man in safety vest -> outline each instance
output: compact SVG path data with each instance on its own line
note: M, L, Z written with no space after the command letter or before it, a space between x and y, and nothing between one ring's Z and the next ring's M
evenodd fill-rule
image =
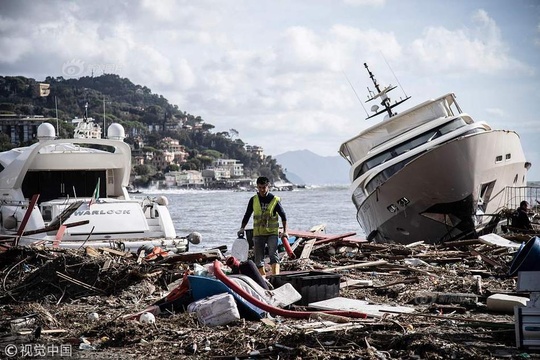
M279 232L279 225L278 214L281 219L283 227L281 235L282 242L288 241L286 214L280 202L280 198L269 192L269 179L265 177L260 177L256 180L258 193L250 199L239 230L237 234L240 238L244 236L245 227L248 223L252 213L253 215L253 231L254 261L262 276L266 275L264 264L265 247L268 246L269 259L273 275L279 274L278 240Z

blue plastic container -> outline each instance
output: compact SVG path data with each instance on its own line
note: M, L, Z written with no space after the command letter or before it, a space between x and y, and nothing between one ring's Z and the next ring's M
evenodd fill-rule
M510 267L509 274L510 276L514 276L520 271L540 271L540 237L536 236L520 247L518 251L515 255Z

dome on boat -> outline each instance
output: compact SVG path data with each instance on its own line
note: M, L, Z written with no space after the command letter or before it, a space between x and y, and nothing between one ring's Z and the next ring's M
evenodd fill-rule
M56 135L54 126L52 124L48 123L42 123L37 129L37 136L38 140L51 140L55 139Z
M107 132L108 138L114 140L118 140L123 141L125 137L125 131L122 125L121 125L117 123L113 123L108 127Z

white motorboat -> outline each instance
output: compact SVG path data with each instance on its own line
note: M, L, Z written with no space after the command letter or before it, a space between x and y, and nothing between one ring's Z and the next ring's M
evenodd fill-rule
M28 147L18 148L0 153L0 232L3 238L16 237L20 245L39 244L58 244L62 247L75 248L89 245L95 247L112 247L134 252L142 245L152 245L177 252L188 251L190 241L194 243L200 241L200 234L194 233L184 236L177 236L168 208L168 200L163 196L155 198L145 197L135 198L130 196L128 189L131 167L131 150L129 145L123 141L125 136L123 127L115 122L108 127L108 138L102 140L100 126L85 117L76 127L73 139L56 139L54 126L45 122L37 128L38 142Z
M357 220L369 239L380 242L410 243L420 241L435 243L464 238L471 238L494 229L499 219L497 215L505 207L503 194L507 187L525 187L527 172L531 165L525 158L518 134L513 131L492 129L486 122L473 120L471 116L461 111L454 94L450 93L433 100L429 100L399 114L392 109L410 98L408 96L392 104L388 94L395 86L380 87L367 65L364 65L376 89L367 101L380 99L382 108L379 112L377 104L370 109L376 113L367 118L387 114L383 121L363 131L341 145L339 152L351 165L350 175L352 200L357 210Z

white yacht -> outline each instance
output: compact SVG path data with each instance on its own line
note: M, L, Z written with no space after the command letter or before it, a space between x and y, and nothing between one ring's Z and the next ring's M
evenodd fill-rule
M368 66L364 64L376 89L367 101L380 99L382 110L376 104L370 109L376 113L367 118L387 114L383 121L363 131L341 145L339 152L351 165L350 175L352 200L357 210L357 220L369 239L380 242L412 243L418 241L438 243L450 240L475 237L484 232L490 232L499 220L498 214L505 206L502 194L507 187L526 187L526 176L531 164L526 161L518 134L513 131L492 129L486 122L473 120L471 116L461 110L454 94L450 93L433 100L429 100L399 114L392 109L410 98L408 96L392 104L388 94L395 86L380 87Z
M41 124L37 130L38 142L28 147L18 148L0 153L0 233L3 239L16 238L21 245L42 244L73 248L89 245L95 247L112 247L134 252L142 245L153 245L177 252L188 251L190 241L195 243L201 240L197 232L183 237L177 235L167 206L169 201L163 196L155 198L146 197L131 198L128 189L131 167L131 150L129 145L123 141L125 136L123 126L114 122L107 130L108 138L102 139L100 126L85 117L77 125L73 139L56 139L54 127L48 123Z

